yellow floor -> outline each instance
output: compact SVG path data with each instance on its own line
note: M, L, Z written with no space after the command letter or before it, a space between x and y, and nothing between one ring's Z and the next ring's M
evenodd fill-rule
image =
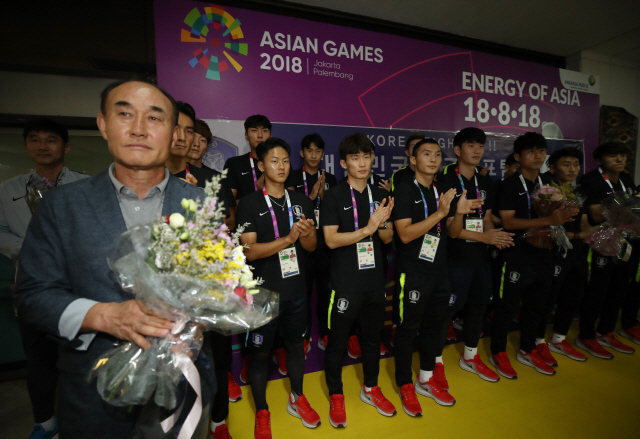
M391 418L379 415L374 408L360 401L359 395L362 372L361 364L343 368L343 377L348 425L346 429L334 429L328 421L329 405L328 394L323 371L305 375L304 390L310 403L319 413L323 421L321 426L313 430L306 428L286 411L287 398L290 390L288 378L269 382L267 393L274 439L305 438L450 438L567 438L640 438L640 349L633 355L614 353L615 359L608 361L590 357L583 364L557 354L559 364L556 376L545 376L515 361L515 348L518 344L518 333L510 333L508 350L513 365L520 377L516 380L501 379L498 383L485 382L478 377L459 368L458 362L462 344L450 345L445 349L443 357L451 392L458 400L453 407L441 407L429 398L418 396L424 413L422 418L411 418L403 412L394 381L394 358L382 359L379 384L384 394L398 408L398 414ZM243 386L244 399L231 405L228 421L230 432L235 439L253 438L254 409L249 386ZM478 350L488 365L489 339L482 339ZM419 369L418 357L416 352L413 364L415 372ZM576 324L567 338L575 340Z

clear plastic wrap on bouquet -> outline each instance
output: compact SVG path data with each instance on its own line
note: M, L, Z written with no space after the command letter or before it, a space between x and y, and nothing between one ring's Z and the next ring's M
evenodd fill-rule
M631 246L627 239L636 239L640 238L640 199L630 196L623 192L616 192L603 199L601 203L602 216L607 220L602 224L585 239L585 242L590 245L592 249L605 256L616 256L623 260L627 260L631 252Z
M546 226L529 229L522 237L534 247L552 249L556 245L563 249L565 255L568 250L573 248L566 231L563 226ZM540 218L549 216L564 203L568 202L567 197L562 188L550 186L544 186L535 190L531 195L531 204ZM572 208L577 208L578 200L570 200L573 203ZM565 204L565 209L570 207Z

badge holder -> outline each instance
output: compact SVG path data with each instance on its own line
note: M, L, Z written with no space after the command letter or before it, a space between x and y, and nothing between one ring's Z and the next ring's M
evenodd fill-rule
M292 245L280 251L279 252L280 267L283 280L284 279L297 275L300 273L299 269L297 253L295 245Z
M375 257L374 244L371 236L370 239L362 241L357 243L357 252L358 266L359 270L375 268Z
M472 232L483 233L483 222L482 218L468 218L466 219L465 220L465 230ZM470 240L466 240L466 242L478 242L476 241Z
M428 233L424 235L422 246L420 250L419 259L428 261L429 262L433 262L435 258L440 239L440 237L432 235Z

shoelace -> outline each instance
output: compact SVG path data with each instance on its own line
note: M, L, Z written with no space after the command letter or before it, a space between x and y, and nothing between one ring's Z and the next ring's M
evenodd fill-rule
M332 398L330 402L331 406L331 410L343 410L345 409L345 405L344 400L343 398Z
M269 427L270 429L270 417L268 413L259 413L256 418L256 423L259 429L263 429Z
M415 394L415 391L413 391L413 386L409 385L407 385L411 387L404 388L406 387L404 386L401 388L402 398L408 401L412 402L417 400L417 398Z
M305 413L311 409L310 405L308 401L304 395L300 395L297 400L298 410L304 413Z

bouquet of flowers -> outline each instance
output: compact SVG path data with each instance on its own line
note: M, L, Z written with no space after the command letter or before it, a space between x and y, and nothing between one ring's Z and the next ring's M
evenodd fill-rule
M565 208L570 209L581 209L586 199L584 195L571 186L571 182L568 181L562 184L556 183L554 180L551 184L551 188L552 187L559 189L565 199Z
M26 201L32 214L34 214L43 198L45 192L55 188L60 184L60 179L53 180L53 181L43 177L42 180L32 177L27 184L27 188Z
M178 400L178 384L183 374L194 389L200 389L199 374L195 371L197 382L192 381L195 369L191 359L197 358L202 344L202 330L213 330L226 334L244 332L262 326L278 315L278 294L259 287L260 279L254 279L238 239L244 228L240 226L235 234L230 235L223 221L223 210L216 197L220 187L219 179L215 178L205 187L205 199L201 202L183 199L181 203L187 214L174 213L151 224L134 227L121 236L108 255L108 262L124 290L130 292L144 305L157 315L176 322L169 336L162 338L147 337L152 346L145 350L131 342L126 342L107 352L98 360L92 372L97 379L98 390L103 399L112 405L123 406L146 403L153 394L156 405L170 409L176 407Z
M565 253L573 247L563 226L545 226L529 229L523 236L525 240L535 247L542 248L553 249L554 243L564 249ZM539 217L546 217L551 215L553 211L560 207L562 204L567 202L567 197L559 187L549 186L544 186L535 190L531 195L531 203Z
M592 233L584 241L599 253L605 256L616 256L626 261L629 257L631 253L631 246L626 238L637 239L640 235L640 199L629 195L623 192L616 192L603 199L601 203L602 214L606 220Z

